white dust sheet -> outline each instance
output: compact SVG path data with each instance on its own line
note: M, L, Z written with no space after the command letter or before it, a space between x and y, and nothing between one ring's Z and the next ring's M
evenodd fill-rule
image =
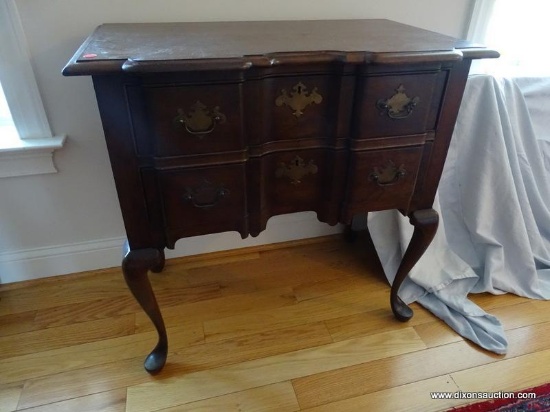
M469 77L434 208L440 213L440 225L433 242L402 285L399 296L407 303L416 301L442 319L462 336L493 352L506 354L507 342L503 328L498 319L483 310L467 298L469 293L489 292L495 294L511 293L535 299L550 299L550 78L521 78L497 79L487 75L477 75ZM388 279L392 282L413 229L406 218L393 211L369 213L368 226Z

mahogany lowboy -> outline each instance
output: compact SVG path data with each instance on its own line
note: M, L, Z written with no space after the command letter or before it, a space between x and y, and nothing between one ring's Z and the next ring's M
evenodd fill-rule
M161 271L164 264L164 247L172 248L179 238L235 230L243 237L259 235L273 215L314 210L322 222L351 224L354 215L376 210L397 209L407 216L416 229L391 288L391 307L398 320L409 320L413 312L397 297L400 284L431 242L439 220L432 206L471 62L475 58L498 57L498 53L453 38L385 20L356 20L348 21L315 21L153 24L111 24L100 26L86 41L65 68L64 75L92 75L128 240L122 267L129 288L154 323L160 340L145 362L146 370L155 374L165 365L168 345L164 323L147 275L148 270Z

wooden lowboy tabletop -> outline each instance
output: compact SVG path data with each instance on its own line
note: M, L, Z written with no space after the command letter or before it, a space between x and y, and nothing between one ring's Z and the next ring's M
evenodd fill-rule
M165 23L122 23L100 25L82 46L64 69L65 75L83 75L121 71L139 71L140 63L178 62L183 70L182 62L211 61L219 66L220 60L245 67L253 65L273 65L291 56L295 59L301 55L323 54L329 58L352 62L372 61L377 62L396 62L396 55L410 62L416 56L429 56L441 60L461 60L463 53L478 54L474 57L494 57L495 52L452 37L383 19L368 20L259 21L251 22Z

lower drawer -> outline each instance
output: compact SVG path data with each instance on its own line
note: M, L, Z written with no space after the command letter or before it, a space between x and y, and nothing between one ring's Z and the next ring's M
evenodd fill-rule
M351 166L346 205L345 216L350 216L354 214L369 211L392 209L407 209L414 191L423 150L423 146L384 150L376 150L353 153Z
M247 234L247 217L245 181L245 168L243 164L179 169L158 172L157 179L162 202L162 210L165 234L168 246L172 247L178 238L228 231L239 231L244 238Z

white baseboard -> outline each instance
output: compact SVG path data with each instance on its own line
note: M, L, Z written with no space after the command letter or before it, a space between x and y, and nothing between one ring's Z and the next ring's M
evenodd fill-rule
M73 244L22 250L13 252L0 253L0 284L10 283L66 274L113 267L121 264L122 247L125 237L115 238L84 242Z
M72 244L45 247L0 253L0 284L4 284L41 278L120 266L122 257L122 246L125 240L124 236ZM166 250L166 258L172 258L254 246L322 236L341 232L341 226L330 226L319 222L313 212L305 212L274 217L268 223L267 229L255 238L249 237L243 240L238 233L234 232L201 236L178 240L175 250Z

